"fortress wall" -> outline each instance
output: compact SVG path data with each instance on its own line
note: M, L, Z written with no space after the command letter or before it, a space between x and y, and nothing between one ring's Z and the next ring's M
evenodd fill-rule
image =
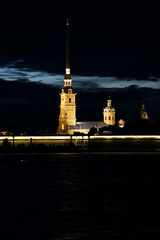
M52 145L56 146L60 145L63 146L68 145L71 141L71 137L69 136L60 137L62 136L55 137L53 136L15 136L14 138L10 136L8 137L9 136L1 137L0 135L0 145L1 147L3 143L6 138L10 144L15 146L23 144L26 146L28 146L32 144L45 144L47 146Z
M32 144L44 144L47 146L51 145L58 146L67 146L71 143L72 143L77 147L81 147L88 150L93 151L127 151L160 151L160 136L132 136L134 135L126 136L117 136L105 135L107 136L101 135L103 136L89 136L91 137L85 136L15 136L14 138L11 136L0 136L0 146L2 146L4 140L7 139L10 144L16 146L23 144L26 146L28 146Z

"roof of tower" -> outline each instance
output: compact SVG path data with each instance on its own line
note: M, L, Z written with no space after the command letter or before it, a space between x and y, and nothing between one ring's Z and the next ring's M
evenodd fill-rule
M104 108L104 111L107 112L115 112L115 108L111 106L108 107L108 106Z
M77 122L77 124L75 126L71 125L73 126L69 125L68 128L71 129L77 130L81 129L79 130L87 129L89 130L93 127L99 128L98 129L109 125L103 122L97 121L99 122L93 121L93 122L91 121L89 122Z

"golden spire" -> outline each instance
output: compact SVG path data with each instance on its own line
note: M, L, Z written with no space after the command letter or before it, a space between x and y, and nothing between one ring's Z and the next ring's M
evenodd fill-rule
M65 79L71 79L70 70L70 63L69 48L69 18L67 18L67 22L66 25L67 29L66 36L66 66Z

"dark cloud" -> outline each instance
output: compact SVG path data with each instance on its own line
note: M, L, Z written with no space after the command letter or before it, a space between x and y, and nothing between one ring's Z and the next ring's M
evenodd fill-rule
M148 80L153 81L153 82L157 82L160 81L160 78L152 77L148 77L147 81Z
M99 91L99 89L101 89L98 83L97 83L90 81L86 80L88 81L75 81L74 83L74 87L78 89L80 89L80 91ZM82 78L83 80L83 77Z
M123 79L124 81L126 79L126 81L145 81L148 82L146 81L156 82L160 81L160 77L147 77L144 79L140 77L139 78L137 77L138 78L133 79L135 78L118 78L121 80Z
M152 76L147 78L143 80L142 79L124 78L117 77L111 76L112 77L102 75L98 76L91 76L87 75L82 76L78 75L72 75L73 82L73 86L80 89L90 91L98 91L102 89L103 88L123 88L127 87L131 85L136 85L139 87L160 88L159 79ZM14 80L26 81L30 80L32 82L41 82L47 84L51 84L59 86L63 86L63 82L64 76L61 74L50 73L45 71L42 71L30 68L22 67L16 67L17 62L19 63L23 62L24 65L24 61L20 61L14 62L2 67L0 67L0 77L5 80L16 81Z
M50 85L26 81L14 81L16 82L7 81L0 79L0 87L1 91L0 98L1 120L1 127L6 124L15 123L26 129L50 128L56 131L58 123L59 109L60 99L59 94L62 90L60 88ZM138 117L142 101L145 100L146 106L149 113L149 117L154 120L159 120L160 113L158 108L160 101L160 90L148 88L138 88L137 85L122 89L108 88L92 92L85 89L83 91L76 88L77 119L87 121L103 121L103 108L106 107L107 100L107 96L111 95L113 105L116 109L116 120L122 118L129 122L136 120Z

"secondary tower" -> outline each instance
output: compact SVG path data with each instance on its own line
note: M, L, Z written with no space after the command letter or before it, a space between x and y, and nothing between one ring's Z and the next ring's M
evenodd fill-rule
M113 100L110 99L110 95L107 100L107 106L108 107L104 108L103 112L104 122L105 123L108 125L115 125L115 107L114 109L111 105L111 101Z

